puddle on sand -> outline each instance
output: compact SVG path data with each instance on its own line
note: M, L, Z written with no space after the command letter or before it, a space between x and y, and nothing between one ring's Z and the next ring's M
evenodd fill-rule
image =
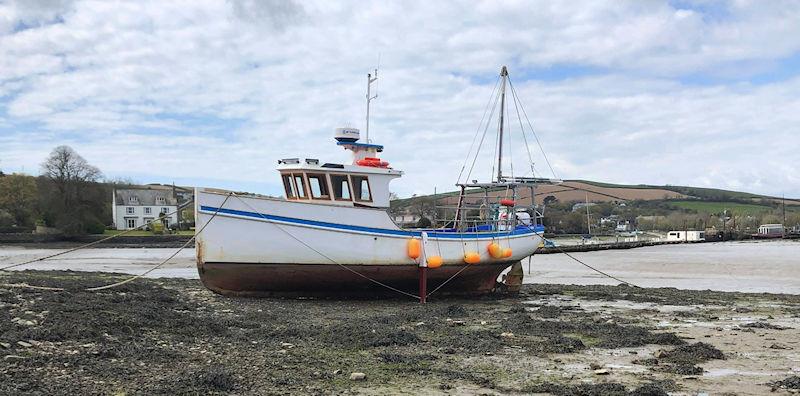
M708 369L702 376L707 377L715 378L735 375L738 376L765 376L763 377L775 376L783 374L779 372L763 372L743 371L734 369L724 368L719 369Z

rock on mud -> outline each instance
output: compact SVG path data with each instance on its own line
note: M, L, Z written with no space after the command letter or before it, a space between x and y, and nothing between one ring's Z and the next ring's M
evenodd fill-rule
M352 372L350 376L350 380L355 381L362 381L366 379L366 374L361 372Z

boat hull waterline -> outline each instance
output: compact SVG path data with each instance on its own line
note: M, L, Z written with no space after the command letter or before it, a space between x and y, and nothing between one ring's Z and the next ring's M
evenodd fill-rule
M542 241L542 227L524 227L509 231L465 233L401 229L394 224L385 210L369 208L314 204L253 196L232 196L225 202L227 192L196 189L196 227L204 231L197 236L197 260L199 275L205 286L218 293L229 295L303 294L308 295L378 294L387 290L364 277L416 294L419 264L407 255L407 242L426 233L425 255L443 257L443 266L426 271L431 290L460 270L465 269L436 293L446 294L479 294L491 292L500 273L514 263L533 254ZM512 257L491 259L486 248L492 241L512 250ZM463 259L465 252L475 252L481 254L481 261L466 268Z

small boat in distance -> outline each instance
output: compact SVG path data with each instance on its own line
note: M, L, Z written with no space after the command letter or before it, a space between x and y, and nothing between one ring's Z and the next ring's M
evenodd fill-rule
M379 156L385 147L361 140L360 131L354 128L335 129L335 145L352 153L350 163L331 163L303 157L280 159L277 168L284 188L284 198L273 198L198 187L195 192L196 229L200 231L196 240L197 265L201 280L207 288L224 295L267 295L274 294L323 295L392 293L398 291L424 296L427 282L444 294L478 294L492 292L497 286L497 277L507 268L534 253L543 241L540 207L521 207L516 201L518 188L531 188L531 198L536 184L553 182L552 179L509 177L503 174L503 119L508 75L504 66L492 97L500 102L498 139L500 143L496 179L482 184L475 180L456 184L460 190L457 206L441 209L444 219L441 226L424 229L402 229L395 224L387 212L390 204L390 182L404 175ZM367 110L370 102L369 86L376 78L368 75ZM499 190L506 192L503 198L487 193Z

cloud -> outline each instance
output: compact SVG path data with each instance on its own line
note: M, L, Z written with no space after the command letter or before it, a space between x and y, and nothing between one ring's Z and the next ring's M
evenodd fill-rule
M798 58L800 51L800 10L786 2L733 2L687 3L639 2L415 2L387 3L243 0L182 2L17 2L0 5L0 156L4 170L34 170L52 147L68 143L110 176L143 175L143 182L181 179L279 191L273 167L277 158L303 156L343 162L347 156L331 142L332 129L347 124L363 128L365 73L380 62L379 97L373 104L371 138L386 145L385 158L408 173L392 187L403 196L453 188L501 64L509 64L515 86L559 176L618 182L705 185L800 196L792 147L798 146ZM514 171L522 172L527 154L512 123ZM475 167L488 177L492 162L490 144ZM532 146L537 172L550 173L537 147Z

